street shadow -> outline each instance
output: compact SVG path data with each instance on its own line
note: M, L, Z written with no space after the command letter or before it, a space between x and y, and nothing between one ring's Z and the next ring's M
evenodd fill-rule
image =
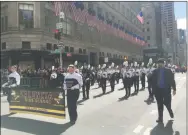
M148 105L152 105L150 104L155 103L155 101L153 101L146 99L148 100L144 100L144 102Z
M173 120L169 120L164 128L164 124L162 123L161 123L157 125L151 130L150 135L174 135L173 124ZM175 135L180 135L180 133L181 132L177 131L176 130Z
M28 119L22 118L8 117L8 115L5 115L1 116L1 127L12 130L15 130L32 134L39 135L59 135L66 131L66 130L72 126L72 124L68 123L63 124L59 124L49 123L44 121L40 121Z
M120 98L119 97L118 102L120 102L126 100L127 100L129 99L124 96Z
M120 90L124 90L124 87L122 88L117 89L120 91Z
M104 96L104 94L102 92L101 94L93 96L93 98L98 98Z
M77 105L84 105L82 103L86 101L88 99L83 99L78 101L77 100Z

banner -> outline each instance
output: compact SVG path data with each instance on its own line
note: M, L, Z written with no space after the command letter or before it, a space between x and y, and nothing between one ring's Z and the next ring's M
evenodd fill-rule
M17 89L12 91L12 97L10 105L10 112L13 113L25 113L39 115L56 118L65 119L65 97L64 93L61 93L54 90L54 92L53 93L53 89L50 91L43 91L35 90L35 91L24 89Z

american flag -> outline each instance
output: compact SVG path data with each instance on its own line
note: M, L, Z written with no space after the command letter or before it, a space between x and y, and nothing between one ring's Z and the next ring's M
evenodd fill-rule
M60 13L62 9L61 8L61 2L54 2L54 7L55 5L54 9L55 7L55 14L57 17Z
M140 11L137 16L137 18L143 25L144 21L143 15L142 11Z
M89 12L86 19L88 26L92 27L96 27L97 26L96 21L97 18L96 17L91 15L90 16Z

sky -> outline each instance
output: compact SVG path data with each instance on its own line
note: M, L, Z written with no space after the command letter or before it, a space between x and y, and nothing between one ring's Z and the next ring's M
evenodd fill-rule
M175 15L176 20L177 18L177 28L180 29L186 29L186 2L175 2L174 5Z

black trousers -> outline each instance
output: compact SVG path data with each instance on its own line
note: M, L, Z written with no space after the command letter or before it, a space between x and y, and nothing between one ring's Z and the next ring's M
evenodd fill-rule
M89 98L89 94L90 86L90 80L86 80L88 81L84 81L82 88L83 92L83 98Z
M6 88L7 98L7 100L10 104L12 97L11 92L12 94L12 89L10 88Z
M123 81L124 86L126 94L125 97L128 97L126 98L130 97L131 91L131 87L132 79L130 78L124 78Z
M100 84L102 88L103 94L107 93L106 92L106 83L107 79L105 78L101 78L101 80Z
M142 74L141 79L142 88L145 88L145 75L143 75Z
M155 93L155 97L157 102L158 110L158 115L160 120L163 120L163 114L164 106L162 105L165 105L170 115L174 113L173 112L171 108L171 94L169 91L168 93L166 89L162 89L158 88L157 89Z
M102 79L98 78L97 77L97 82L99 86L100 87L101 87L100 84L101 81L100 80Z
M148 86L149 98L153 98L153 96L152 85L151 81L148 81Z
M108 81L110 81L111 91L114 91L115 87L115 78L112 78Z
M135 76L133 80L134 87L135 89L135 93L138 93L139 89L139 76Z
M78 117L77 112L77 101L79 97L79 90L77 89L75 90L67 90L67 104L70 120L71 121L76 121L77 119L77 115Z

